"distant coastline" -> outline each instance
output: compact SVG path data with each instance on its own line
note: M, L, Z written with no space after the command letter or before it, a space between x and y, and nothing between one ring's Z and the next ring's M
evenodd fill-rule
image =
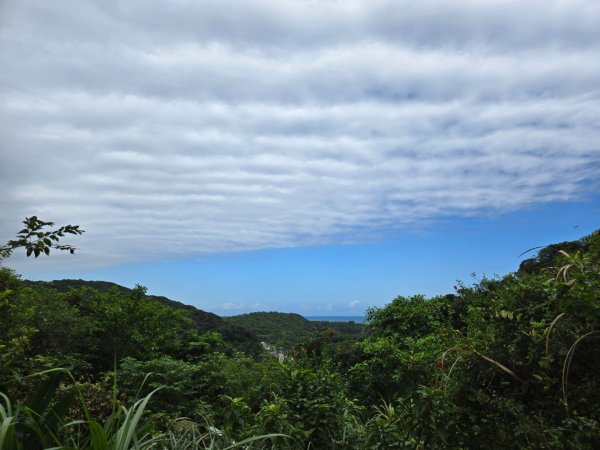
M304 316L307 320L312 321L317 321L340 322L348 322L352 321L358 323L365 323L365 316L352 316L332 315L330 316Z

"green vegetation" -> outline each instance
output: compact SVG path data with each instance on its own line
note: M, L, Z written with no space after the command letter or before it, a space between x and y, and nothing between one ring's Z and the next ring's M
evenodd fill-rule
M256 335L262 341L276 346L282 349L288 350L295 346L304 339L307 339L316 333L332 330L338 338L347 339L358 338L361 334L363 328L362 324L353 322L310 321L298 314L274 312L256 312L237 316L225 317L225 321L246 329Z
M251 354L256 354L261 350L259 338L244 327L238 326L212 313L200 310L190 305L186 305L162 296L144 295L144 301L162 305L177 310L182 314L190 319L193 327L198 333L218 332L227 346L226 353L231 354L236 351L240 351ZM23 284L34 289L48 289L64 293L72 292L75 296L81 290L87 290L96 292L107 293L111 292L122 297L132 296L134 290L110 282L100 281L70 280L57 280L48 282L23 280Z
M362 334L349 336L321 323L307 335L301 316L264 313L222 319L165 299L148 296L142 286L131 290L108 283L73 281L42 283L24 282L8 268L0 268L0 450L56 448L99 449L203 449L248 448L259 449L595 449L600 445L600 232L578 241L549 247L521 265L521 270L501 278L483 279L472 285L457 284L454 294L436 297L399 297L383 308L370 309ZM224 330L290 347L282 363L261 350L240 351L238 341L225 339Z
M57 229L46 229L55 225L53 222L46 222L39 219L35 216L23 220L24 228L18 232L16 239L10 240L0 248L0 259L9 257L16 248L24 248L28 257L33 254L36 258L41 254L49 255L51 250L67 251L71 254L75 253L76 248L70 245L60 244L60 239L67 234L74 235L80 235L86 232L75 225L70 225L62 226Z

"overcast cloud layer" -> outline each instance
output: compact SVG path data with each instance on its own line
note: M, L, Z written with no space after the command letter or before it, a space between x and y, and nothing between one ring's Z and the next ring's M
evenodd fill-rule
M600 4L597 0L547 1L293 1L289 0L201 1L8 1L0 4L0 163L1 210L0 237L10 239L24 216L35 214L52 221L79 224L87 230L78 260L58 258L54 264L104 265L194 254L372 239L384 230L427 222L441 216L504 212L542 202L578 200L596 191L600 172Z

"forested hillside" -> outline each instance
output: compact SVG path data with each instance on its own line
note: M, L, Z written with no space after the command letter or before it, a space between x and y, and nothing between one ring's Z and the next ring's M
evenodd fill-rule
M284 349L289 349L303 340L316 333L323 332L330 330L338 336L346 338L358 338L363 328L362 324L349 322L310 321L298 314L273 312L257 312L223 318L225 321L246 329L256 335L260 340Z
M256 354L260 349L259 339L245 328L237 326L212 313L200 310L191 305L187 305L163 296L143 295L146 301L158 303L167 307L182 311L186 317L190 318L194 326L199 333L218 332L222 337L225 343L229 345L232 351L242 351L247 353ZM34 289L48 289L63 293L85 289L102 293L112 292L127 297L132 295L133 290L115 283L103 281L69 280L56 280L48 282L24 280L23 284Z
M273 323L291 327L283 337L290 343L297 338L281 363L266 353L236 352L235 341L226 341L216 329L199 326L205 313L146 295L142 286L131 290L101 282L62 281L50 283L24 282L7 267L0 270L0 449L80 448L85 449L202 449L206 448L301 449L596 449L600 447L600 237L599 231L578 241L547 247L521 265L521 270L496 278L484 278L471 285L458 283L454 293L430 298L422 296L397 297L384 307L369 309L361 338L350 338L330 328L307 335L299 330L300 316L269 313L229 319L225 323L244 321L259 336L283 336Z

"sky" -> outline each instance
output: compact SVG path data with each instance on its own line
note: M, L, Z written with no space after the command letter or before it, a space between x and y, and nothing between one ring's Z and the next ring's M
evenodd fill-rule
M260 310L293 311L308 315L362 315L367 307L384 305L398 295L450 293L457 279L469 282L518 269L519 254L531 247L579 238L600 227L600 3L596 0L456 1L317 0L174 1L2 0L0 10L0 242L14 237L23 218L35 215L58 224L79 224L87 233L69 242L79 247L75 256L59 254L33 260L18 254L2 262L29 279L100 279L130 286L140 283L154 293L224 315Z

